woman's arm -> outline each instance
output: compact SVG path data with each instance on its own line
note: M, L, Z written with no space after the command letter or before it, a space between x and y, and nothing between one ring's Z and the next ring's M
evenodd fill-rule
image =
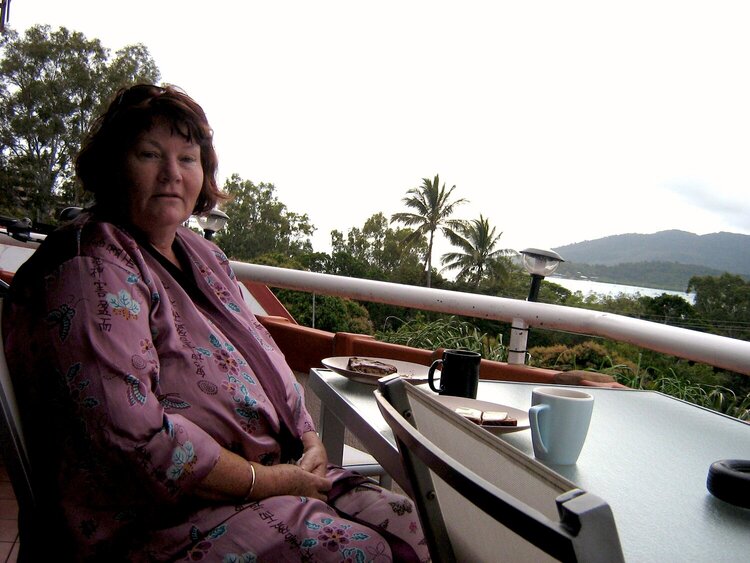
M71 405L66 423L78 433L74 438L86 444L87 458L80 465L92 468L94 480L102 472L110 471L107 466L115 463L146 491L150 502L175 502L183 492L189 495L217 463L221 447L212 436L179 412L167 413L156 394L162 364L155 348L150 320L151 310L160 304L144 279L153 277L142 265L136 264L138 255L125 253L115 239L109 244L105 238L102 248L96 250L110 259L94 256L79 256L67 260L55 270L54 284L49 281L41 298L43 311L49 311L46 318L37 322L39 331L47 331L47 346L36 354L44 354L46 385L60 394L60 403ZM109 246L119 253L107 256ZM51 323L50 318L59 318L66 322Z
M258 463L250 462L228 450L222 448L216 465L196 487L195 494L201 498L213 500L260 500L273 496L287 495L302 496L324 500L328 497L326 493L331 489L331 481L318 474L311 473L299 466L290 464L282 464L271 466L265 466ZM253 486L253 471L250 466L254 467L255 478Z

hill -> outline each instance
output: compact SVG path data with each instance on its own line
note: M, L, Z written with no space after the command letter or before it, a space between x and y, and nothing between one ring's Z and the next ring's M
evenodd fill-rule
M563 246L553 249L569 262L610 266L618 264L642 262L671 262L696 265L730 273L750 275L750 235L737 234L724 232L700 235L677 230L669 230L651 234L621 234Z
M584 277L610 282L684 291L690 278L694 276L718 276L727 271L750 279L750 236L724 232L700 235L678 230L669 230L651 234L623 234L563 246L554 249L566 260L556 272L565 277Z

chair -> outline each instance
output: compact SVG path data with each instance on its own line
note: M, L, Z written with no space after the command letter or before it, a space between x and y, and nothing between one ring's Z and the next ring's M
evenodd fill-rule
M388 473L378 464L376 459L368 453L347 444L343 445L343 456L342 467L355 471L363 475L373 477L377 477L380 485L385 488L392 489L392 479Z
M427 392L396 377L381 380L376 396L380 410L395 435L403 465L413 490L415 502L433 561L543 561L547 560L616 562L624 560L613 515L607 503L594 495L583 491L555 472L437 402Z
M0 445L5 464L8 471L19 508L18 523L21 544L31 544L25 534L33 529L32 521L35 503L35 497L32 485L30 463L21 425L21 421L14 391L3 349L4 339L0 325L0 408L2 415L0 422ZM23 560L25 550L22 546L19 561ZM0 298L0 319L2 319L2 312L3 300Z

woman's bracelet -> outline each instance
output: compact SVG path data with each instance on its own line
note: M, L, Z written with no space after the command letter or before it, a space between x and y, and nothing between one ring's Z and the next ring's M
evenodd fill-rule
M247 492L244 497L245 502L250 499L248 498L252 495L256 481L256 471L254 465L250 462L249 462L251 473L251 482Z

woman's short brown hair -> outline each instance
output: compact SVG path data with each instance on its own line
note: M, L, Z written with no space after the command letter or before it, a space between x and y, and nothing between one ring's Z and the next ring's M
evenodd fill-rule
M218 188L216 177L218 166L218 159L213 146L213 134L202 107L181 90L173 86L161 87L149 84L138 84L118 91L104 114L98 117L83 142L75 163L76 174L84 189L93 193L97 204L106 208L117 201L117 192L121 182L116 176L122 173L122 164L124 156L140 134L152 128L156 120L165 119L174 130L189 141L199 145L204 178L202 187L193 214L205 213L226 197Z

